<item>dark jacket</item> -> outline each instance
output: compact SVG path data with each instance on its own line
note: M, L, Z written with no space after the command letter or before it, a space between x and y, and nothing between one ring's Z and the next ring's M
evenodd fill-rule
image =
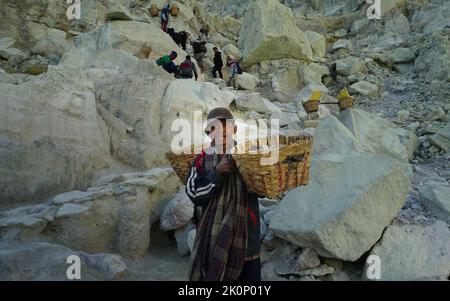
M217 51L214 56L214 66L219 68L223 67L222 55L220 51Z
M194 41L195 42L191 42L191 44L193 47L194 53L207 53L207 49L205 45L203 43Z
M180 65L180 76L183 78L192 78L194 74L196 80L198 77L198 75L197 70L195 64L190 60L186 60L181 64Z
M194 161L188 176L188 181L186 187L186 192L188 196L195 205L201 207L204 213L209 202L215 194L221 192L221 187L226 176L222 175L214 169L207 173L205 170L205 160L208 160L209 155L205 155L201 169L196 164L199 154ZM261 247L260 216L259 210L258 195L249 192L248 196L247 225L248 233L246 257L253 256L260 253ZM193 169L197 172L193 174L192 169Z
M165 5L163 9L162 9L160 18L161 22L167 22L169 19L169 8L166 6Z

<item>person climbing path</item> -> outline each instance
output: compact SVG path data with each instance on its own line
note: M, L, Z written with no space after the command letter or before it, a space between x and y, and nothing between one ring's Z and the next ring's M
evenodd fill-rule
M167 32L167 28L169 20L170 4L166 4L163 9L162 9L160 18L161 24L161 29L165 32Z
M223 63L222 58L222 54L217 47L215 47L213 48L214 54L214 65L212 71L213 76L215 79L216 75L216 71L218 73L220 78L223 79L222 71Z
M173 74L177 77L178 69L178 68L173 61L177 58L177 52L173 51L168 55L165 55L156 60L156 64L159 66L162 66L164 70L166 70L168 73Z
M180 64L180 77L183 79L192 79L193 76L195 76L195 80L197 81L198 77L198 75L196 67L194 63L189 55L188 56L187 54L186 59L183 63Z

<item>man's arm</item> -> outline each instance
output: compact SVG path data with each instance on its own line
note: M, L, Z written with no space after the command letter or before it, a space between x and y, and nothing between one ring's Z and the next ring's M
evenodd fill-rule
M207 174L196 167L195 159L188 174L188 178L185 191L192 202L197 206L205 206L208 204L216 189L222 185L223 181L223 177L218 171L214 169Z

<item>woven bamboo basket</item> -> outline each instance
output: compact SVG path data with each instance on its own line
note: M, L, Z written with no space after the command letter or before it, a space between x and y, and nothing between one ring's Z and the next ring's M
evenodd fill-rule
M170 12L171 16L176 17L178 16L180 10L179 10L178 6L174 5L172 5L170 9Z
M201 152L206 146L199 145L197 146L192 145L190 149L187 150L180 154L177 154L170 151L166 153L166 157L170 163L176 174L180 179L181 182L185 185L187 181L187 177L193 161L197 154L201 153Z
M306 112L309 113L318 112L319 110L319 100L309 100L305 102L303 102L303 106Z
M252 141L248 141L235 147L234 152L232 156L247 187L248 191L271 198L276 198L288 190L303 185L307 185L309 181L309 175L313 138L310 136L279 136L279 158L270 165L262 165L261 159L271 157L270 153L263 154L262 152L252 153L249 150L256 147L266 146L270 145L270 138L265 138Z
M342 99L339 101L339 108L341 112L348 108L349 108L353 107L354 101L355 100L351 97L347 97Z
M157 17L159 14L159 10L156 4L152 4L150 7L149 11L151 16L153 17Z

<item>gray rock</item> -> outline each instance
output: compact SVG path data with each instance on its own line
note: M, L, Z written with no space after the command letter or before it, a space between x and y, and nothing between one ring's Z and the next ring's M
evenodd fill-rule
M446 36L442 35L432 35L429 40L426 41L421 49L420 53L415 62L415 65L420 74L422 78L431 79L436 79L448 82L450 79L450 41Z
M311 276L318 277L327 275L332 274L335 272L335 269L332 267L325 265L321 265L321 266L310 269L305 270L298 273L299 276Z
M240 32L238 46L242 51L244 59L243 61L245 66L250 66L265 60L288 58L294 58L307 61L312 59L312 49L305 35L295 24L292 10L275 0L262 0L253 2L247 8Z
M236 77L236 82L237 88L239 88L245 90L254 90L257 86L259 83L259 81L257 77L251 74L244 72L242 74L238 74Z
M416 135L413 131L407 129L399 128L395 128L394 131L399 137L401 143L405 146L407 154L409 159L412 159L414 155L414 152L418 149L419 143L418 137Z
M333 50L344 49L349 49L349 50L353 48L352 46L352 42L350 40L344 39L340 39L333 44L332 48Z
M346 35L347 37L348 31L345 29L340 29L336 31L335 31L333 35L336 37L341 38L345 37Z
M315 251L309 248L305 248L298 257L294 266L294 271L299 272L309 269L317 267L321 264L321 262L318 256L315 252Z
M295 123L300 121L300 119L297 113L287 112L275 112L271 114L270 118L273 119L278 120L279 124L279 126L284 126Z
M164 209L161 215L160 222L160 228L165 231L172 230L180 228L184 226L190 222L194 214L194 205L184 190L185 189L181 189L175 196Z
M405 173L411 176L411 172L409 169L408 158L409 154L404 143L401 142L398 131L391 122L374 114L358 109L352 108L341 113L338 118L352 133L360 144L363 149L374 154L384 154L400 160L406 164Z
M175 231L175 237L177 244L177 251L180 256L184 256L188 254L191 250L192 246L190 248L189 235L193 229L194 231L196 226L191 223L184 225L183 227L176 230Z
M119 20L126 21L130 21L134 19L128 9L124 6L119 4L113 4L112 8L111 6L106 16L106 20L110 21Z
M54 220L57 208L47 205L41 204L37 205L17 208L8 211L0 212L0 236L4 237L11 233L17 238L28 238L36 236L45 230L49 222Z
M357 33L361 31L363 29L369 25L369 19L367 18L362 18L364 19L357 20L352 23L351 30L352 33Z
M446 223L438 220L435 224L426 226L420 225L391 225L386 230L381 241L377 243L369 254L379 256L381 265L381 281L406 281L417 280L432 277L448 277L450 269L450 231ZM367 265L363 273L363 278L367 279Z
M9 48L15 44L16 42L13 38L9 37L2 37L4 38L0 38L0 49L5 49Z
M275 105L268 100L264 98L258 93L250 93L241 95L237 98L236 103L237 107L242 110L255 111L259 113L267 113L280 112L281 110Z
M0 280L5 281L61 281L68 280L66 273L70 265L67 261L67 258L72 255L76 255L80 260L80 272L81 280L87 281L98 280L113 280L118 279L126 268L124 261L120 256L113 254L89 254L73 250L63 246L45 242L24 242L2 241L0 244Z
M241 60L242 56L242 52L234 45L235 44L229 43L222 48L222 52L226 55L228 56L229 55L233 57L238 60Z
M397 122L398 121L402 123L406 122L408 120L410 113L409 115L409 111L405 110L401 110L396 113Z
M450 223L450 186L448 183L428 182L420 187L419 188L419 192L422 203L433 214L443 221Z
M298 246L311 248L321 256L336 258L348 261L355 261L371 248L382 235L383 230L400 211L410 187L410 179L405 173L405 162L385 152L364 153L360 141L341 123L334 117L330 116L323 119L316 130L309 185L289 191L275 211L269 225L274 234ZM365 137L374 144L380 144L376 136ZM359 170L355 175L353 170Z
M429 139L431 143L436 146L448 153L449 151L450 153L450 123L447 123L447 124L444 128L440 129L437 133L432 136L428 136L430 137Z
M308 41L311 46L313 52L313 56L320 57L320 58L325 57L326 51L326 40L324 36L316 32L312 31L305 31L305 35Z
M424 118L425 121L431 121L440 120L446 116L445 111L440 107L428 113Z
M363 73L367 71L367 69L364 63L364 61L359 58L349 57L351 58L347 58L341 59L336 61L336 68L337 72L341 74L346 76L359 73Z
M369 82L365 81L360 81L350 86L349 91L351 93L356 93L361 94L367 96L377 96L379 92L379 90L378 86Z
M414 61L416 56L415 55L410 49L404 48L397 48L392 54L392 56L394 63L408 63Z

